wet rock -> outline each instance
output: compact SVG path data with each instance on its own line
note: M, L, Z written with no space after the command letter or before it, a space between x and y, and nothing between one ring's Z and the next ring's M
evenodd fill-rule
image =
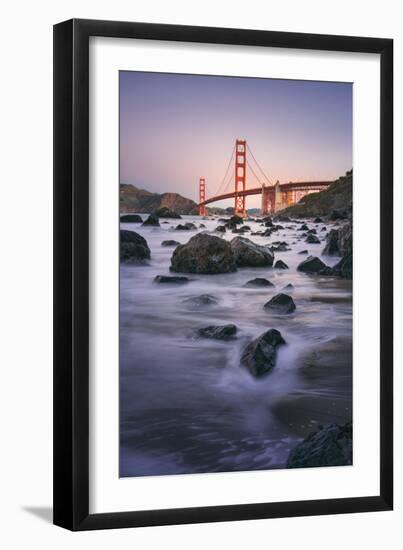
M294 290L294 286L290 283L286 285L282 290L284 291L288 291L292 292Z
M275 296L269 301L265 305L264 303L264 308L280 314L289 314L295 311L296 307L292 297L284 293L280 293Z
M226 230L225 226L221 225L220 225L216 227L215 231L218 232L225 233L226 231Z
M191 305L198 308L201 307L208 306L217 305L219 301L218 300L215 296L208 294L204 294L197 296L193 296L185 299L183 302L184 303Z
M154 214L160 218L166 218L181 219L181 217L178 213L171 209L167 207L161 207L154 212Z
M265 224L266 224L267 228L268 227L273 225L272 218L269 216L262 218L261 222Z
M308 250L303 250L297 253L301 255L304 254L308 254Z
M283 261L280 259L278 260L277 260L274 266L274 268L281 269L289 269L288 265Z
M313 229L309 229L307 232L307 234L317 234L317 232L315 228L311 228Z
M154 282L156 283L163 284L185 284L191 281L190 280L190 279L186 277L180 276L169 276L159 275L154 278Z
M277 241L276 242L275 241L271 247L270 245L270 250L273 252L279 252L288 251L291 249L288 247L288 243L284 241L283 242Z
M287 468L305 468L310 467L333 466L352 465L352 423L349 422L344 425L332 424L324 427L320 426L318 430L312 433L291 451L287 461Z
M281 222L291 222L291 220L288 216L284 215L283 215L279 214L281 215L276 216L276 220L280 221Z
M237 331L236 325L232 324L229 324L221 326L209 326L201 328L196 331L196 336L203 338L211 338L221 340L227 340L232 338L236 335Z
M345 255L334 267L333 270L333 274L338 275L344 278L348 279L352 279L353 271L353 260L352 253Z
M178 246L173 253L171 260L171 271L178 272L208 274L226 273L236 271L237 267L234 254L229 243L219 237L210 235L206 233L199 233L191 238L186 244Z
M331 221L343 220L348 219L349 216L347 212L340 210L333 210L330 215L329 218Z
M256 377L262 376L270 372L275 367L278 347L286 343L279 331L275 329L270 329L248 344L244 350L241 357L241 364L248 369L250 373Z
M161 245L164 246L170 247L171 246L177 246L181 244L177 241L173 240L165 240L163 241L162 241Z
M184 224L178 224L175 228L175 230L183 230L187 231L190 230L195 230L197 229L196 225L190 222L188 222Z
M120 222L123 223L142 223L143 221L140 215L134 214L128 214L120 216Z
M297 270L302 272L314 274L318 273L328 266L319 258L313 256L309 256L305 260L298 265Z
M339 230L335 229L331 229L326 237L327 243L322 253L325 255L331 255L329 256L336 255L336 256L340 255L339 244L338 246L339 236Z
M200 229L205 229L206 228L205 224L201 223L199 226Z
M270 229L266 229L263 233L259 233L261 234L261 236L267 237L271 236L272 232L272 230Z
M143 263L150 258L151 254L146 240L136 232L124 230L120 230L120 261L124 263Z
M323 227L322 227L321 231L324 232L322 231L327 231L327 227L325 226Z
M323 221L320 217L316 217L313 222L314 223L316 224L323 223Z
M146 220L144 221L142 225L149 226L159 226L159 218L154 214L150 214Z
M236 237L231 242L231 248L235 258L236 263L238 267L256 267L273 266L274 255L267 247L259 245L244 237Z
M320 244L320 240L315 235L309 234L305 240L305 242L309 243L310 244Z
M263 278L256 278L251 280L250 280L243 286L248 287L273 287L275 286L272 282L267 279Z
M307 231L309 229L308 226L304 223L299 227L298 231Z
M239 217L241 216L234 215L229 219L229 223L234 224L243 224L243 218Z

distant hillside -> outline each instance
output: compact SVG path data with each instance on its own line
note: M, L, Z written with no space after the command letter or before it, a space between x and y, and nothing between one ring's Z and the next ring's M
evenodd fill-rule
M331 184L327 189L321 192L309 194L303 197L298 204L289 207L279 212L279 215L286 215L294 217L307 217L326 216L331 215L333 211L338 212L349 218L352 218L352 186L353 174L351 170Z
M180 214L198 214L198 208L195 202L176 193L168 193L158 194L147 191L128 184L120 184L120 213L137 212L143 212L148 213L153 212L159 208L166 207Z

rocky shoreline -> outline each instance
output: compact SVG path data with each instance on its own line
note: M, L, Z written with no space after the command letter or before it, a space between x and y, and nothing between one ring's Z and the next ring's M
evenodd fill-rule
M154 277L153 282L168 288L178 285L191 284L200 276L216 276L233 273L248 268L263 270L265 274L282 270L289 272L295 270L309 277L352 279L352 222L348 219L335 221L328 218L299 219L283 214L274 219L270 217L244 220L236 216L220 219L214 230L206 230L203 223L186 222L169 228L172 232L191 233L185 243L172 239L161 240L161 247L172 247L170 274L160 274ZM337 425L329 425L310 435L289 453L287 468L347 464L351 464L351 436L348 444L348 429ZM270 377L276 367L278 350L290 345L277 328L272 327L245 344L239 358L239 367L244 369L255 379ZM152 259L152 253L146 239L136 231L121 229L120 248L121 263L131 265L147 265ZM261 303L262 309L275 316L272 322L279 316L292 317L299 308L299 302L292 297L294 286L289 283L280 291ZM227 325L209 325L202 327L194 327L194 338L217 340L229 346L237 339L238 328L235 322ZM145 227L159 228L163 216L173 219L181 217L166 209L157 213L151 214L144 220L137 214L127 213L121 221L125 223L141 224ZM292 252L295 246L304 243L312 250L318 248L318 252L311 254L306 249L298 251L302 256L296 268L290 268L277 254L284 252ZM188 304L203 311L216 305L220 297L206 294L199 294L187 299ZM276 290L271 278L258 277L244 282L244 288ZM285 230L291 234L292 242L270 239ZM340 259L335 265L328 265L318 256ZM249 236L267 239L265 244L255 243ZM234 236L228 239L231 232Z

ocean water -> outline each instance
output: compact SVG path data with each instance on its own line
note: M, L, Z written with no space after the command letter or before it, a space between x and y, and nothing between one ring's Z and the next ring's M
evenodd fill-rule
M203 220L197 216L184 216L182 220L170 220L159 227L144 227L139 224L121 224L121 228L136 231L146 239L151 251L151 260L148 265L121 265L120 274L120 477L284 468L291 448L320 424L349 421L352 416L352 282L334 277L311 276L297 271L297 265L306 257L297 253L302 250L321 257L329 265L334 265L340 258L320 256L325 244L323 224L307 224L317 229L322 244L306 244L292 223L280 223L286 228L267 237L244 235L260 245L287 240L292 251L275 252L275 259L283 259L289 267L288 271L269 268L240 268L236 273L215 275L188 275L194 280L184 285L154 284L155 275L169 275L170 261L174 248L160 246L163 240L172 239L185 243L198 231L174 231L175 225L189 221L207 226L199 231L213 231L218 224L217 219ZM266 376L256 380L240 363L240 355L249 341L271 328L279 329L288 344L279 349L276 367ZM262 305L291 282L297 311L290 315L278 315L265 311ZM238 328L237 337L229 342L195 338L194 330L209 325L221 325L233 322ZM186 298L210 293L219 300L216 305L197 308L188 303ZM275 288L245 288L244 284L254 277L266 277L275 284ZM258 222L248 222L254 232L262 229ZM237 236L228 231L223 238L230 240ZM334 225L325 223L328 230Z

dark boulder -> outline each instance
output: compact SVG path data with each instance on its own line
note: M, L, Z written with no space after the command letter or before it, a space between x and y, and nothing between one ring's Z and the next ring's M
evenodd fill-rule
M159 218L154 214L150 214L147 219L143 222L143 225L148 226L159 226Z
M314 223L316 224L323 223L322 219L320 217L316 217L313 222Z
M167 218L180 219L181 217L178 213L171 209L167 207L161 207L154 212L154 214L160 218Z
M190 279L186 277L180 276L169 276L159 275L154 278L154 283L165 284L184 284L190 282Z
M309 229L308 226L304 223L299 227L298 231L307 231Z
M199 225L200 230L201 229L205 229L206 227L206 225L202 223Z
M269 216L265 217L260 221L265 224L266 224L267 227L271 226L272 224L273 226L272 218Z
M307 232L307 234L315 234L313 235L317 234L317 232L315 228L311 228L313 229L309 229Z
M239 217L241 216L234 215L229 219L229 223L234 224L243 224L243 218Z
M264 308L280 314L289 314L294 312L296 308L295 304L291 296L281 293L275 296L269 301L265 305L264 303Z
M236 237L231 242L231 248L235 258L236 263L238 267L258 267L273 266L274 255L267 247L259 245L244 237Z
M353 271L353 260L352 253L345 255L333 268L333 273L347 279L352 279Z
M198 296L193 296L185 299L183 302L184 303L191 305L198 308L206 306L218 305L218 300L215 296L208 294L203 294Z
M338 246L339 236L339 230L335 229L331 229L326 237L327 243L323 251L323 254L333 256L331 255L336 255L336 256L340 255L339 244Z
M305 240L308 244L320 244L320 242L319 238L312 234L309 234Z
M275 286L272 282L267 279L263 278L256 278L251 280L250 280L243 286L248 287L273 287Z
M250 373L256 377L262 376L270 372L276 364L277 352L278 347L286 343L279 331L275 329L270 329L248 344L244 350L241 357L241 364L248 369Z
M289 269L288 265L282 260L280 259L278 260L277 260L274 266L274 268L281 269Z
M120 230L120 261L124 263L143 263L150 258L151 254L146 240L136 232L124 230Z
M291 220L288 216L284 215L280 215L282 214L276 216L276 220L280 221L281 222L291 222Z
M227 340L235 336L237 332L237 327L233 324L228 324L221 326L209 326L201 328L196 331L196 336L203 338L211 338L221 340Z
M308 250L303 250L297 253L301 255L304 254L308 254Z
M226 231L226 230L225 226L221 225L220 225L216 227L215 231L218 232L225 233Z
M287 468L303 468L329 466L340 466L352 464L352 422L342 425L332 424L324 427L320 427L317 431L313 432L290 452L287 462Z
M199 233L191 238L186 244L178 246L173 253L171 260L171 271L178 272L208 274L212 274L234 272L237 268L234 254L229 243L219 237L210 235L206 233Z
M195 230L197 229L196 225L190 222L188 222L184 224L178 224L175 228L175 230L183 230L187 231L190 230Z
M163 241L162 241L161 245L164 246L170 247L171 246L177 246L181 244L177 241L173 240L165 240Z
M298 265L297 270L305 273L309 273L314 274L318 273L327 267L326 265L320 258L312 256L308 256L305 260Z
M120 222L123 223L142 223L143 221L140 215L134 214L128 214L120 216Z

